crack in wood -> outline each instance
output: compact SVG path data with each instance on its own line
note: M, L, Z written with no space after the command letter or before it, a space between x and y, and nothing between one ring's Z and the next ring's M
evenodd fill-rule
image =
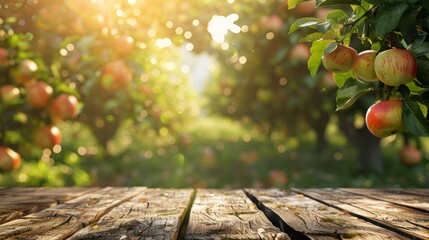
M195 189L194 189L190 197L187 207L186 212L181 220L181 224L179 230L178 236L178 240L184 240L186 235L190 217L192 207L195 199L197 190Z
M257 206L259 210L261 210L270 221L271 223L289 236L291 240L310 240L310 238L303 233L295 230L289 225L279 216L273 211L269 208L267 207L253 195L247 191L243 189L244 192L247 197Z
M291 190L296 193L301 194L305 196L318 202L341 211L345 211L350 215L362 220L368 222L377 226L388 230L396 233L405 237L415 240L423 240L423 239L402 231L396 228L390 226L380 221L375 220L361 215L350 211L343 208L330 203L324 200L314 197L310 194L305 191L301 191L296 189ZM369 210L363 209L367 212Z

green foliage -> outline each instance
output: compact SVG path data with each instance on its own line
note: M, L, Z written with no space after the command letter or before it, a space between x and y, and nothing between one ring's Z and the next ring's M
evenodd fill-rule
M372 45L371 49L382 51L391 48L402 48L409 49L417 59L418 67L417 78L413 81L419 86L418 90L404 86L398 88L386 88L382 83L375 87L371 84L364 84L354 78L353 73L341 74L335 74L336 84L340 87L337 93L337 110L347 109L360 98L373 91L377 92L378 100L385 100L392 96L401 98L405 104L403 115L406 130L415 135L426 136L428 127L427 112L421 112L422 108L427 109L426 103L418 103L415 99L427 90L426 76L428 56L428 47L426 37L428 29L426 24L429 19L428 11L423 9L427 4L417 0L409 1L397 1L393 0L383 1L343 1L327 0L317 6L322 7L340 5L346 7L348 12L347 14L341 10L334 10L329 13L326 22L315 24L303 24L307 19L297 19L294 30L311 26L319 35L319 39L312 38L312 55L308 63L308 67L313 77L317 72L322 56L334 50L335 44L325 45L330 41L335 41L340 44L349 44L361 49L367 49ZM316 26L324 26L322 31ZM311 36L315 36L313 31Z

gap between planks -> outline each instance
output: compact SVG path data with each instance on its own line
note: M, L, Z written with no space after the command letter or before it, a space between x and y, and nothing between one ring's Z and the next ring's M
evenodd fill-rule
M361 192L361 194L356 194L349 192L354 190L336 189L292 189L292 191L312 199L326 205L347 213L350 215L380 227L401 235L410 239L429 239L429 233L428 229L429 223L429 215L422 211L406 207L386 201L369 197Z

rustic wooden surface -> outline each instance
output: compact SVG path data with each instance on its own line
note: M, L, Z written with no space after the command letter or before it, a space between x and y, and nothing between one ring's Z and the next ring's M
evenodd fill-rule
M131 239L274 239L278 240L285 239L299 240L313 239L429 239L429 189L291 189L286 191L275 189L216 190L212 189L157 189L142 187L120 188L0 188L0 239L118 239L122 240Z

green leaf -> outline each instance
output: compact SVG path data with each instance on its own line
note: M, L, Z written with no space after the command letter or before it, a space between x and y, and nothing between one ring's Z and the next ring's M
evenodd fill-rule
M414 47L410 50L414 56L418 57L421 56L429 54L429 42L423 42L418 46Z
M406 10L402 16L400 20L399 25L400 28L405 41L406 41L408 45L409 45L414 42L415 38L418 36L417 27L417 8L411 8L407 10Z
M423 0L420 1L423 6L426 10L427 11L429 11L429 1Z
M351 78L355 79L354 75L353 75L352 71L348 71L350 72L342 73L334 73L334 79L338 87L343 87L347 80Z
M326 46L324 50L323 55L324 56L333 52L336 50L339 44L336 42L332 42L330 43Z
M337 106L336 111L344 110L345 109L351 106L357 100L363 95L370 92L375 90L370 84L364 83L359 82L352 78L348 78L346 82L343 87L339 88L337 92L337 96L336 100L337 102Z
M429 61L420 59L417 59L417 66L418 64L417 71L417 81L423 85L425 86L429 86Z
M333 41L331 40L325 40L321 39L313 42L310 51L311 51L311 55L308 61L308 68L310 72L311 76L315 76L321 63L324 50L327 45Z
M424 116L419 104L416 101L412 100L404 100L403 103L404 103L403 110L403 119L405 128L412 134L418 136L429 136L429 123L425 117Z
M300 18L295 21L290 27L289 34L294 32L302 28L309 27L314 27L321 22L321 20L317 18L313 17L306 17L304 18Z
M337 9L330 11L327 15L327 20L332 24L344 24L344 22L348 19L348 15L343 11L338 9Z
M360 0L325 0L327 1L323 1L322 3L317 5L317 7L323 7L337 5L351 5L349 4L358 5L360 4Z
M300 39L300 42L313 42L319 40L323 38L325 34L324 34L320 32L314 32L316 33L312 33Z
M398 3L394 4L386 4L380 5L375 17L375 30L377 34L381 37L385 35L386 33L391 32L397 27L400 20L404 12L408 9L409 5L406 3Z
M288 0L288 9L292 9L296 7L297 4L302 2L309 1L307 0Z

